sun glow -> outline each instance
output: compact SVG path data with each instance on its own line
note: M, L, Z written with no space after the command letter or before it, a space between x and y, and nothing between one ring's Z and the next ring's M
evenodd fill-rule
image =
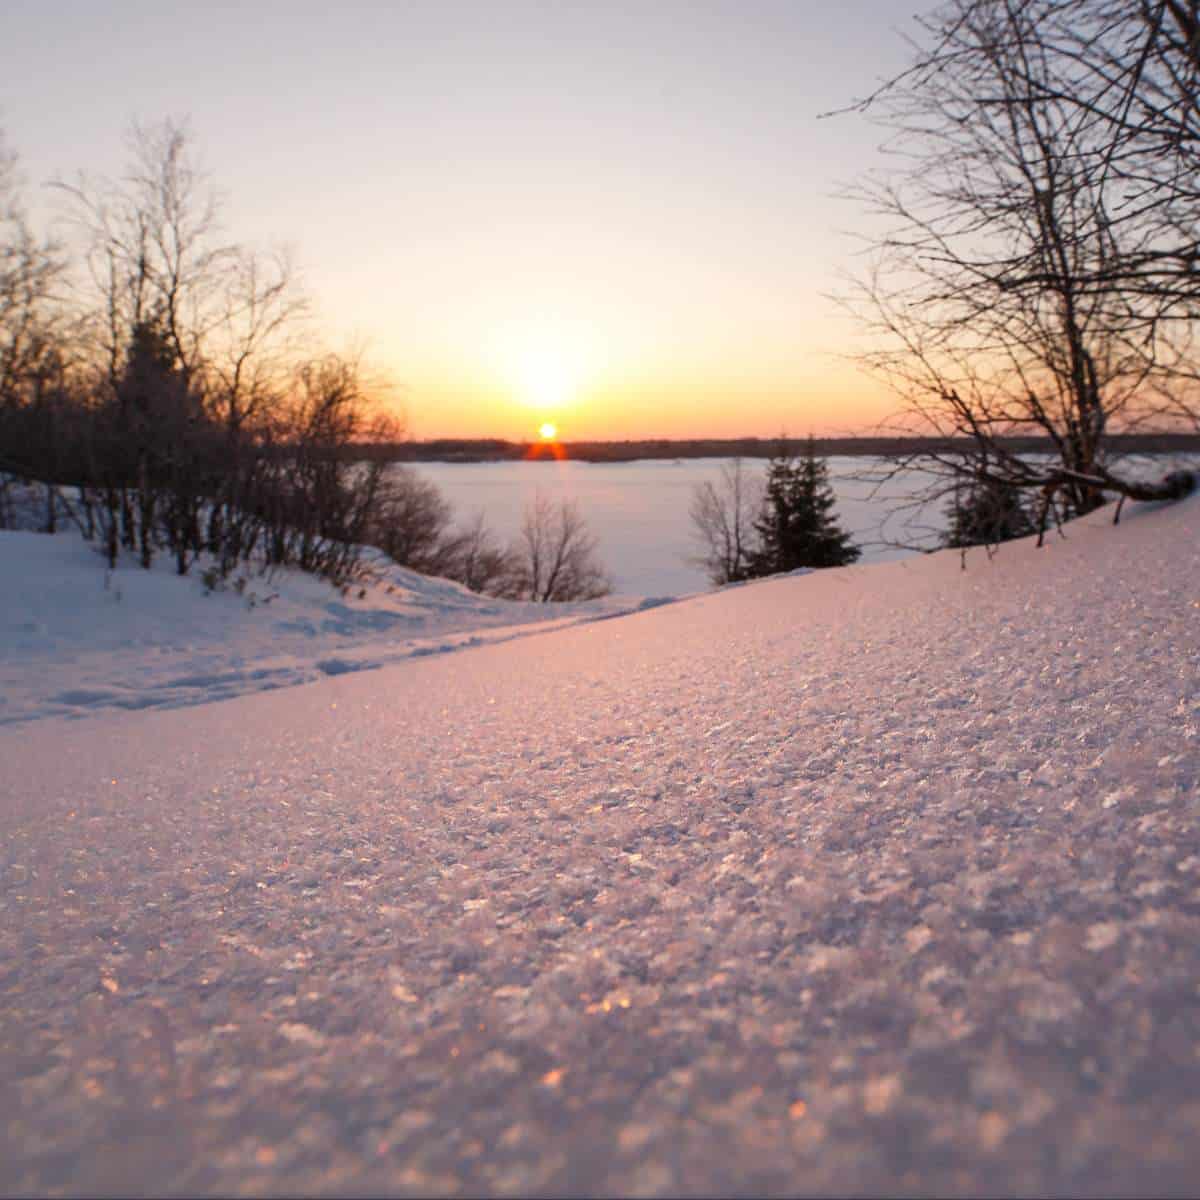
M523 365L520 373L519 392L522 399L532 408L542 411L560 408L569 403L575 398L579 385L578 373L561 355L546 351L532 357Z
M542 440L547 441L554 441L557 437L557 426L551 422L545 422L539 428L539 434Z
M512 399L547 418L579 404L585 392L594 386L600 365L600 356L596 333L585 324L552 317L541 317L499 328L493 333L490 358Z

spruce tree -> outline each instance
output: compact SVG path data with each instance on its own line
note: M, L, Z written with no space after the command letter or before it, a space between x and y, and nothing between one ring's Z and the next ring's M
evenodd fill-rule
M755 526L761 543L752 563L754 575L765 575L803 568L825 568L851 564L860 557L860 550L839 526L834 511L836 502L829 482L827 463L816 455L814 440L810 435L804 456L797 461L783 442L768 466L767 483L761 515Z
M980 545L995 545L1001 542L1030 535L1036 531L1034 524L1024 506L1018 489L995 480L980 480L965 488L957 488L947 511L949 526L942 538L942 545L949 548L963 548Z
M788 528L796 482L796 463L782 440L779 448L768 462L766 483L760 515L753 525L759 542L749 558L749 575L759 577L790 569L783 565L788 541Z

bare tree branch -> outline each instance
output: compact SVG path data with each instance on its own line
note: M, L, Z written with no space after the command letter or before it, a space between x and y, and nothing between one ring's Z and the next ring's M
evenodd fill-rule
M1194 344L1198 290L1195 89L1194 5L1119 4L1112 0L952 0L921 23L928 42L912 67L863 105L892 135L899 167L882 179L868 180L854 193L887 227L871 241L871 268L854 285L849 301L877 340L864 360L901 395L904 407L897 424L905 433L966 441L971 450L921 456L945 495L966 480L1041 492L1043 520L1090 512L1110 493L1163 497L1178 495L1181 480L1154 486L1127 474L1112 447L1112 433L1200 426ZM1018 454L1013 438L1043 436L1054 449L1051 459Z

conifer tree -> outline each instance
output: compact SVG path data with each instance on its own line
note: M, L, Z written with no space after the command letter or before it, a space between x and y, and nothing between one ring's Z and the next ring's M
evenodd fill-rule
M848 565L860 558L860 551L838 524L834 511L836 502L829 482L827 462L816 455L814 440L810 435L804 456L797 460L783 443L769 464L762 512L755 526L761 543L752 561L753 575L764 575L788 571L802 567L821 568Z
M1030 535L1036 532L1035 524L1023 504L1019 490L994 479L982 478L969 486L956 489L947 511L950 524L942 539L942 545L949 548L962 548L981 545L995 545L1001 542Z

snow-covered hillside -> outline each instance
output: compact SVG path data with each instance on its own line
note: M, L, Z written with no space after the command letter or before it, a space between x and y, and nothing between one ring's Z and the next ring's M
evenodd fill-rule
M365 552L370 579L342 591L299 571L285 568L266 577L248 571L207 585L201 567L180 579L165 555L147 572L131 557L109 572L96 548L71 530L53 537L0 530L0 724L50 715L82 716L106 708L136 709L194 704L380 666L401 660L519 636L531 631L627 612L656 602L617 597L579 604L514 603L480 596L451 581L428 578L398 566L376 551Z
M760 582L642 612L181 710L39 720L0 730L0 1074L4 1079L0 1191L31 1192L525 1194L1191 1194L1200 1164L1200 498L1162 509L1132 506L1115 529L1103 510L1037 549L1023 542L961 562L956 553ZM22 674L5 655L5 691Z

